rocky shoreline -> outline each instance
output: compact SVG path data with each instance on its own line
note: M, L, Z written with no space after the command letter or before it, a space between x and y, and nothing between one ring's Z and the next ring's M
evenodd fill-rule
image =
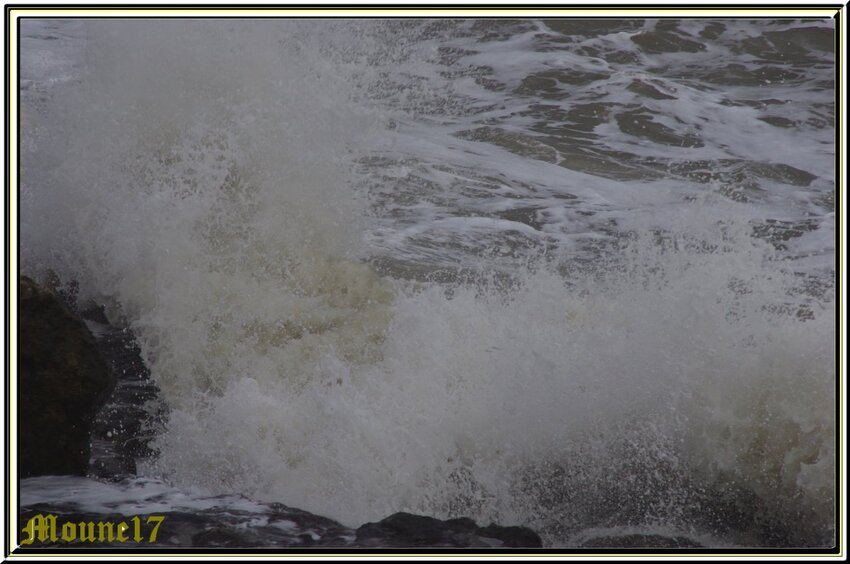
M140 479L136 475L136 461L154 455L148 445L167 411L130 331L111 326L101 307L78 308L73 294L41 286L28 277L22 277L20 290L22 419L21 424L21 471L23 493L42 476L79 476L131 490ZM469 518L443 520L400 512L352 530L336 521L278 503L261 504L236 495L194 499L204 509L157 511L164 498L157 495L138 501L135 513L87 509L77 500L40 501L20 507L21 540L34 539L24 547L126 547L136 541L137 547L210 548L541 548L541 537L526 527L479 526ZM154 515L164 517L156 538L137 541L117 539L117 530L91 541L87 535L89 524L112 523L113 527L135 516ZM71 481L70 487L87 485Z
M462 518L443 521L430 517L398 513L376 523L368 523L356 529L346 527L332 520L277 503L260 505L262 511L225 509L221 506L199 511L171 511L133 516L117 513L95 513L78 511L74 507L49 504L37 504L26 507L21 511L22 539L28 547L83 548L92 546L122 548L255 548L271 549L336 548L401 548L537 548L541 546L539 537L529 529L521 527L479 526L470 519ZM123 538L119 538L119 525L125 523ZM157 522L161 524L154 533Z
M20 305L19 336L19 398L20 474L23 478L48 474L84 474L88 469L90 454L90 437L94 420L103 403L115 387L116 379L94 337L85 324L68 306L58 293L37 284L30 278L22 277L19 289Z

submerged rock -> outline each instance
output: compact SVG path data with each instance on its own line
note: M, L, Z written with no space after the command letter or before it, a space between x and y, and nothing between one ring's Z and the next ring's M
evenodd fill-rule
M68 309L57 294L40 286L28 277L21 276L19 291L19 387L20 391L19 448L21 477L56 474L84 475L88 470L90 454L90 432L95 415L113 388L116 381L86 324Z
M522 527L503 527L492 524L487 527L478 527L473 520L466 518L459 518L442 521L432 517L420 516L401 512L392 515L377 523L367 523L356 530L356 542L361 546L401 547L542 547L541 537L529 529Z

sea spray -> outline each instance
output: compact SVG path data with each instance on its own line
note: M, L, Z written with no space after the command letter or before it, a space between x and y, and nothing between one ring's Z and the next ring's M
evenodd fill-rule
M530 274L512 291L483 292L480 287L399 286L380 361L355 366L330 353L313 366L309 384L299 390L262 379L262 369L232 379L225 393L205 398L190 410L177 412L159 443L163 453L158 466L173 478L188 477L217 491L248 489L254 496L282 497L351 523L401 509L450 516L470 514L479 519L534 524L557 545L587 526L655 525L728 535L712 496L729 488L754 494L749 521L734 526L755 528L777 510L786 529L804 527L819 540L831 520L834 420L827 408L832 399L832 312L827 302L802 317L783 313L796 277L779 263L763 261L764 243L748 238L728 238L721 249L695 245L691 229L678 251L659 251L653 235L620 265L628 275L566 280L544 269Z
M436 44L452 35L453 25L408 25L422 36L381 46L382 23L232 22L90 22L77 78L59 86L30 115L22 159L22 262L29 271L51 268L80 283L86 298L110 303L109 317L132 328L170 411L146 471L188 490L240 494L301 507L356 526L401 510L536 527L551 546L575 545L592 530L649 530L685 533L735 545L824 545L830 542L834 490L834 300L828 275L804 268L759 230L780 206L744 181L691 182L674 170L662 180L614 181L546 161L546 151L526 154L502 134L463 135L465 113L504 116L528 102L491 83L449 79L409 53L443 53ZM490 39L481 49L529 49L543 27L532 24ZM806 232L817 256L831 227L827 216ZM481 96L487 103L447 97L446 82ZM809 193L791 205L816 210ZM424 95L412 86L424 81L432 86ZM399 264L422 269L407 277ZM516 130L531 122L520 115Z
M303 331L315 337L340 321L340 311L359 310L365 302L375 301L362 344L349 336L338 343L347 358L369 355L369 346L381 337L380 304L386 300L366 267L353 264L363 207L344 175L351 139L367 137L374 117L348 103L341 79L304 61L296 27L273 23L159 22L126 21L116 25L92 23L88 28L86 56L78 81L55 93L54 106L43 113L44 131L34 136L37 152L24 158L23 198L33 201L22 213L26 267L33 271L48 266L75 280L96 298L117 304L112 315L123 317L133 328L162 385L205 389L241 367L237 356L216 353L222 341L259 349ZM292 363L281 357L275 363L285 372Z

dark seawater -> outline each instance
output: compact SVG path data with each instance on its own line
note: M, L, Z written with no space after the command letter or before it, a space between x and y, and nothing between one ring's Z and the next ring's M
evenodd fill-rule
M95 506L111 495L133 497L134 486L197 501L226 493L303 508L355 527L399 511L532 527L549 547L569 547L612 534L684 536L711 547L831 546L835 537L835 28L832 20L728 19L80 21L29 20L21 27L21 265L35 275L49 268L80 284L82 299L104 304L111 324L131 327L169 411L152 458L140 463L140 481L118 493L94 483L79 490L80 501ZM27 500L47 499L58 486L44 478L21 485Z

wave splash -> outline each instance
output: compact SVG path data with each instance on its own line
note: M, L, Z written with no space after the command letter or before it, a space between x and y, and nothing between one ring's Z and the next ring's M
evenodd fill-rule
M734 202L698 201L662 232L646 228L586 262L549 252L512 273L508 282L486 268L474 283L407 282L379 276L365 263L368 199L348 177L358 149L385 129L386 115L357 101L348 80L357 65L328 63L306 26L209 23L89 25L87 56L78 80L61 88L48 106L35 113L23 157L22 260L28 270L55 269L111 305L110 316L132 328L170 407L169 421L155 444L160 456L147 469L179 486L283 501L355 525L401 510L536 527L551 546L570 544L591 528L633 527L685 531L739 545L830 543L834 485L834 307L830 293L814 291L736 216ZM729 221L710 222L720 205Z

